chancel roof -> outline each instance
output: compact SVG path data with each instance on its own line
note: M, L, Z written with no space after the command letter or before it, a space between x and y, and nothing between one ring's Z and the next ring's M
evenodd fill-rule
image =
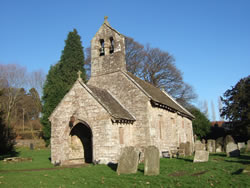
M143 80L142 80L131 73L130 72L126 72L129 77L133 79L139 86L140 87L145 91L149 98L150 96L152 104L158 107L166 108L171 111L175 111L179 113L181 115L186 116L192 119L194 116L183 107L179 104L169 95L163 91L162 91L158 88Z

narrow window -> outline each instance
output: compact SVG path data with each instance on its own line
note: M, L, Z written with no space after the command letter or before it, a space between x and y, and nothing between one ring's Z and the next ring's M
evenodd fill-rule
M100 47L101 45L100 52L100 56L104 56L105 54L104 43L104 39L100 39Z
M120 144L124 144L124 128L120 127L119 130L119 136Z
M110 37L110 53L111 55L114 51L114 42L113 37Z
M161 114L158 114L159 118L159 134L161 140L162 138L162 131L163 119Z

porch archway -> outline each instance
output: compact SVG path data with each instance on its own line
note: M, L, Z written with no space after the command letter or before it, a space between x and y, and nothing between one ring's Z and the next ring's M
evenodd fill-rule
M85 163L92 163L93 159L93 144L92 140L93 134L92 136L92 131L89 125L85 123L81 122L79 122L72 128L70 132L71 140L71 144L72 152L74 152L72 156L77 159L78 158L84 158Z

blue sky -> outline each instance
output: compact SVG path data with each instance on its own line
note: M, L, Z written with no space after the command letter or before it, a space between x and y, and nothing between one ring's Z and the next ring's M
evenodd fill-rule
M211 106L211 101L213 101L218 116L217 100L225 91L238 82L240 78L247 77L250 73L250 0L148 0L99 0L92 1L75 0L0 0L0 64L15 63L27 67L28 71L42 69L46 74L51 65L56 63L60 58L68 32L76 28L79 34L82 38L82 43L84 47L90 46L90 41L97 31L103 22L104 16L109 16L109 24L123 34L131 37L143 44L149 44L153 47L157 47L172 54L176 60L176 65L183 73L184 81L192 85L199 97L197 102L207 100L209 109Z

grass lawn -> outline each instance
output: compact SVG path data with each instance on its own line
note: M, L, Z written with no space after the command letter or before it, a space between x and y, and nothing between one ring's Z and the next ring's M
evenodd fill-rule
M42 150L37 150L19 149L19 157L33 157L33 162L8 163L4 163L1 159L0 164L0 187L96 187L151 187L197 187L201 188L208 187L250 187L250 173L242 173L243 169L250 165L250 153L246 154L242 154L240 158L230 158L225 156L225 154L211 154L210 157L209 162L203 163L192 163L192 157L177 159L161 159L160 174L159 176L143 176L143 164L140 164L137 174L123 175L117 175L116 172L106 165L86 165L85 167L77 168L65 168L55 167L49 162L50 152L48 149ZM30 169L41 169L41 168L45 170L33 171Z

